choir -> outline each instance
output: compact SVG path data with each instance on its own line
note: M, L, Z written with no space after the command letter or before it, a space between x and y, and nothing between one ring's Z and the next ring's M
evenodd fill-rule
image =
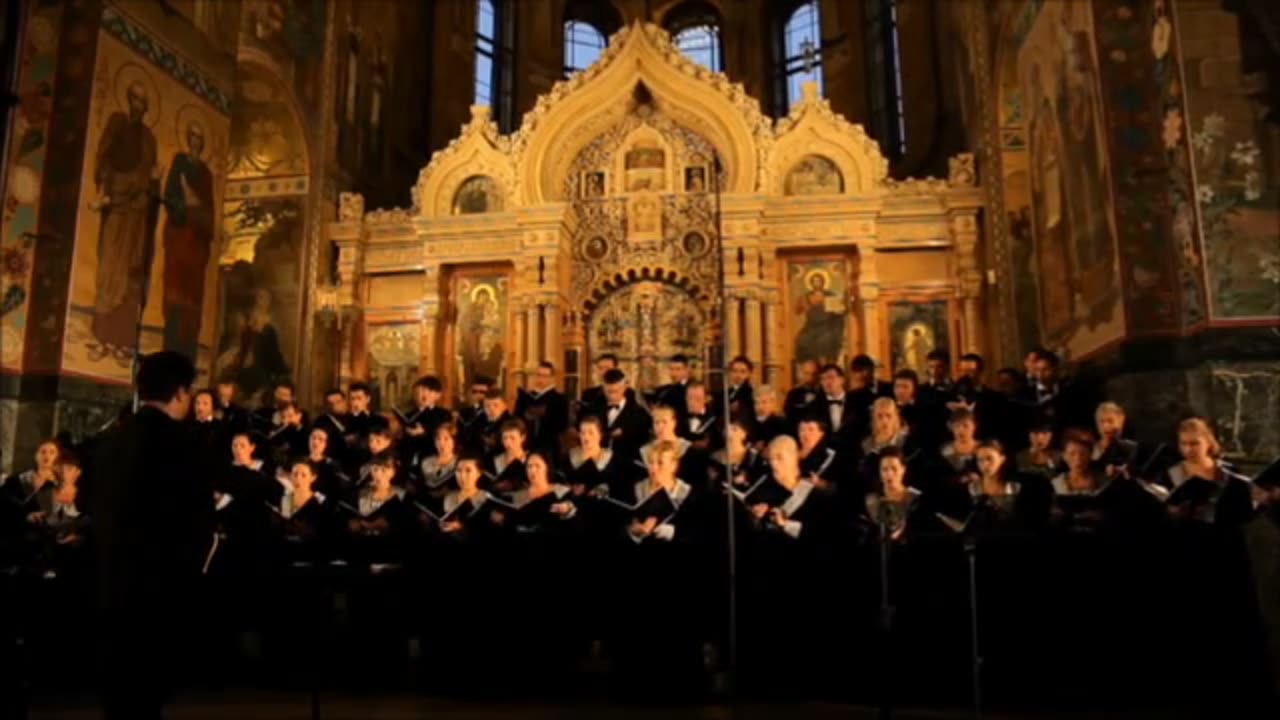
M860 356L849 366L805 364L794 388L751 387L751 359L733 358L723 394L690 376L687 357L670 358L671 382L645 394L632 386L611 357L598 364L600 384L572 400L557 389L554 365L542 362L512 408L491 380L478 378L455 409L443 407L441 380L426 376L413 385L413 407L374 409L367 384L330 389L316 418L308 418L287 383L274 387L266 404L251 411L239 405L232 380L195 394L189 425L201 463L209 463L213 492L207 501L218 528L203 570L230 583L252 583L285 569L340 568L423 574L416 583L444 605L464 597L505 617L539 608L539 644L577 645L621 663L713 664L727 642L719 613L727 542L735 543L742 626L755 628L796 613L797 590L820 607L833 577L831 559L847 547L909 548L922 538L1000 534L1134 535L1177 526L1233 528L1280 506L1275 477L1245 478L1224 461L1209 422L1195 417L1182 420L1169 444L1149 449L1129 438L1124 410L1112 401L1082 410L1051 352L1037 351L1023 372L1005 369L999 388L985 385L982 357L965 354L953 379L945 351L931 355L925 379L905 369L883 385L870 358ZM91 493L93 468L82 468L76 450L52 440L39 445L32 467L7 478L0 494L2 563L57 574L75 567L94 531L82 494ZM814 647L812 631L744 640L742 658L767 673L795 673L783 651ZM494 578L476 570L499 556L528 585L497 591ZM469 620L440 634L428 623L412 631L466 642ZM580 627L553 629L568 610ZM182 483L184 468L174 467L173 483Z

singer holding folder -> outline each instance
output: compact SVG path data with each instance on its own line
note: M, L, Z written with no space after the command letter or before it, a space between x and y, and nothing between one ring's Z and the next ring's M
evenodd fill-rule
M110 429L97 447L93 516L96 524L101 675L103 684L105 713L107 719L150 720L160 718L185 651L190 651L196 621L202 617L198 608L200 575L213 539L212 488L205 470L216 466L212 458L196 458L196 441L181 421L188 413L196 371L190 359L178 353L160 352L142 357L136 380L136 393L141 405L135 414Z

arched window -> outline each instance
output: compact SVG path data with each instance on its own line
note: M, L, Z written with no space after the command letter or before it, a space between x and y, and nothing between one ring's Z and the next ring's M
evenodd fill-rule
M777 66L776 92L779 114L785 114L791 106L802 100L804 83L811 81L817 83L820 94L823 86L821 23L817 0L806 0L791 7L789 13L783 16L777 41L777 55L782 60Z
M597 0L577 0L566 7L564 19L564 70L566 75L585 69L597 60L608 43L608 38L622 26L621 17L610 3Z
M879 142L884 153L894 159L906 154L906 137L897 6L897 0L866 0L864 4L865 14L865 46L867 54L867 80L871 133Z
M477 0L474 104L490 106L492 115L503 131L509 130L513 111L513 77L512 66L514 54L512 48L513 29L511 21L514 15L510 12L510 0Z
M664 18L664 27L672 37L673 43L679 50L692 60L713 71L721 71L723 67L721 39L721 20L716 8L704 2L687 2L670 10Z

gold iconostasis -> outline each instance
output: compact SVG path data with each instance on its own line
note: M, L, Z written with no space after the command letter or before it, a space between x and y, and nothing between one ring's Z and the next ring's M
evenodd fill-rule
M756 361L756 381L789 385L800 362L841 363L864 351L884 361L884 374L901 367L923 368L925 354L938 347L957 355L985 346L977 213L982 203L971 154L954 157L948 179L890 180L885 157L863 129L834 114L812 85L786 118L771 122L740 86L685 59L659 27L638 24L617 33L597 64L554 86L511 135L501 135L485 107L476 107L462 133L419 174L412 208L366 212L360 195L344 194L326 237L339 248L338 283L314 290L339 316L341 379L370 378L394 401L407 394L412 376L431 372L444 378L454 394L476 376L494 377L512 394L540 360L555 363L569 392L594 383L590 368L601 354L612 353L637 385L648 388L666 381L666 358L686 354L698 374L711 374L724 363L723 345ZM727 294L722 308L719 291L722 270Z

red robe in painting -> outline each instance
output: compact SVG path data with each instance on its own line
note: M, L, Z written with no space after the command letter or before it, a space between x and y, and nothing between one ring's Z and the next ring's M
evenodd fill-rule
M206 273L210 255L213 233L213 186L211 174L206 164L195 154L179 153L174 156L166 182L164 198L167 216L163 231L164 263L164 347L196 358Z

